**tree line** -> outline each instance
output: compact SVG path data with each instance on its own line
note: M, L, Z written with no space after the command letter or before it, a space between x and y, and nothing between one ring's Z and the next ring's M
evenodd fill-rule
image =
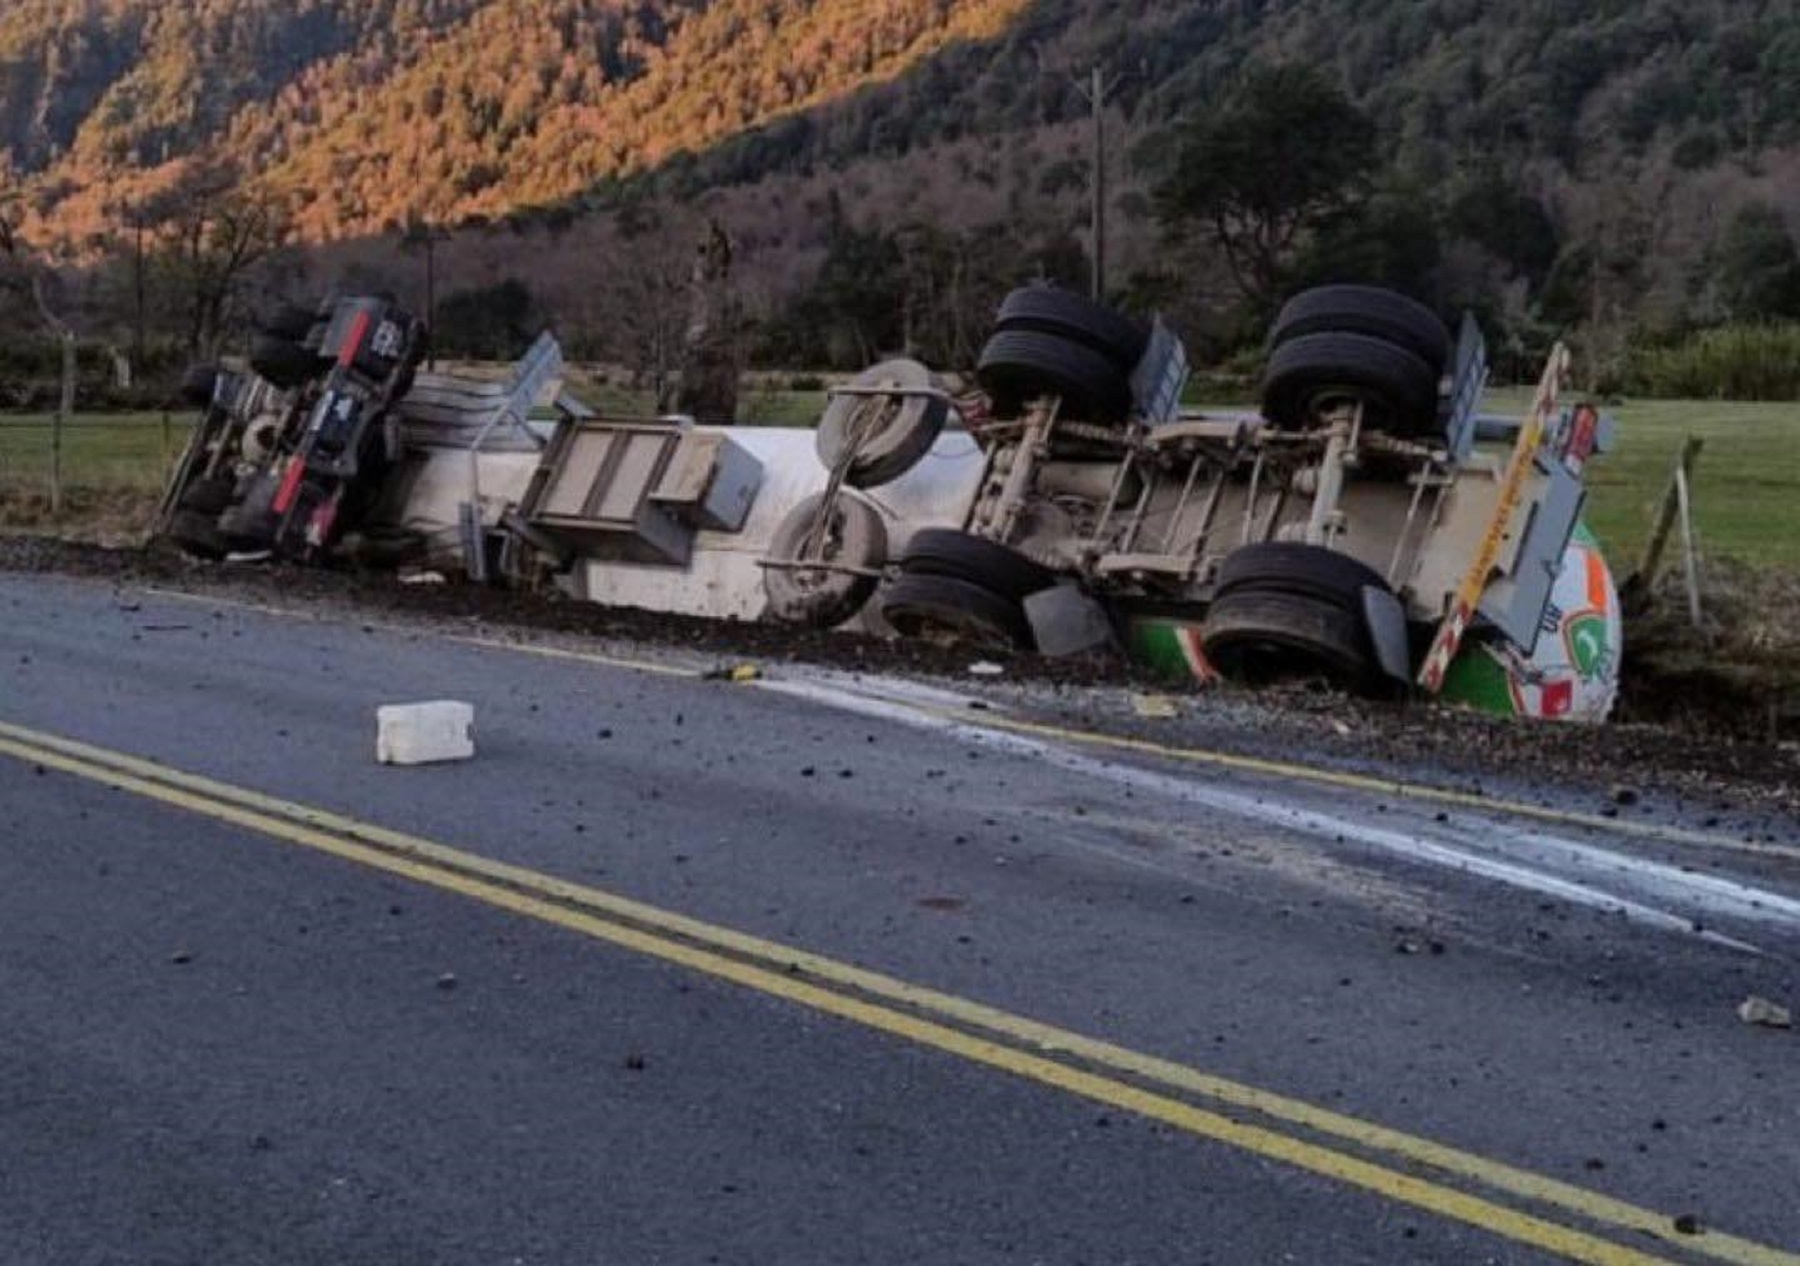
M1389 285L1420 297L1448 317L1469 308L1481 318L1503 374L1528 379L1550 340L1577 331L1600 378L1624 387L1653 382L1633 361L1638 353L1676 346L1711 327L1800 321L1800 252L1779 206L1751 198L1717 222L1654 316L1640 309L1649 263L1640 222L1622 214L1595 232L1531 182L1528 171L1477 152L1425 179L1409 165L1392 123L1356 102L1335 78L1311 64L1278 63L1247 69L1199 109L1139 135L1129 158L1134 177L1115 201L1117 231L1140 239L1108 298L1141 314L1160 312L1185 336L1195 361L1253 370L1265 325L1284 296L1306 286L1345 279ZM1011 190L1004 213L972 224L854 209L828 178L813 250L802 267L781 256L778 286L742 305L741 354L747 366L847 370L899 351L950 369L973 364L1001 296L1026 281L1085 287L1090 253L1078 209L1090 173L1079 158L1022 163L1030 188ZM259 311L322 281L287 235L290 210L280 197L243 184L229 168L202 165L135 211L113 235L108 265L62 272L92 343L125 349L150 370L219 354ZM443 355L497 360L517 353L544 324L554 326L574 352L662 380L678 366L694 225L680 222L677 202L641 192L609 213L618 234L607 257L584 261L609 301L574 304L515 275L470 285L452 272L444 277L433 325ZM360 262L326 284L411 292L418 262L399 253L425 230L417 219L392 228L386 267ZM426 233L458 238L519 231L519 252L555 253L566 221L543 230L432 226ZM30 380L35 335L15 309L11 380ZM0 357L0 394L8 391L6 361Z

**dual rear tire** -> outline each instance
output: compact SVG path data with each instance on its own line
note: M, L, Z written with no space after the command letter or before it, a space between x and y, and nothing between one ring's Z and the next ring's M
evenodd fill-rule
M1383 575L1345 554L1318 546L1272 541L1235 550L1222 564L1202 630L1202 644L1210 664L1227 678L1253 684L1284 678L1321 676L1350 690L1369 690L1381 680L1380 660L1365 613L1364 589L1389 590Z
M1334 403L1349 400L1363 405L1365 426L1414 439L1434 435L1439 425L1439 388L1451 351L1449 331L1433 312L1406 296L1377 287L1335 284L1302 292L1285 305L1271 328L1263 385L1263 414L1278 427L1303 430Z
M992 400L996 417L1017 416L1031 400L1048 395L1062 398L1062 417L1102 425L1118 425L1129 416L1132 405L1131 375L1148 346L1149 331L1130 318L1070 292L1048 287L1025 287L1008 294L997 315L993 333L981 354L976 376Z
M1032 649L1035 643L1024 607L1025 599L1057 583L1054 573L1019 552L993 541L950 529L922 529L911 538L898 561L900 575L883 588L880 596L881 614L902 637L947 641L1000 652Z

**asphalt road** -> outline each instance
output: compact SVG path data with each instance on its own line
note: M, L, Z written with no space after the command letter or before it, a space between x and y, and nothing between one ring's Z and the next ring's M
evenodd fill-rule
M1800 838L1713 838L1637 812L1615 826L1505 814L1377 788L1101 745L920 687L786 669L755 685L701 680L677 662L638 667L332 619L313 621L86 582L0 578L0 1263L1080 1263L1800 1261L1800 1034L1742 1024L1734 1010L1750 994L1800 1004ZM373 763L375 706L440 697L476 705L479 755L467 764L401 771Z

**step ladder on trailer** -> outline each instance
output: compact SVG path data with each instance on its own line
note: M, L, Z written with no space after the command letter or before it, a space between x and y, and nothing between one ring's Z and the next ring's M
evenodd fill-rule
M487 381L450 373L420 373L398 407L402 445L412 449L447 448L466 452L468 459L468 491L458 508L458 534L469 579L481 584L490 580L479 456L487 452L543 452L549 444L549 427L532 423L531 412L552 387L558 388L548 403L564 419L592 418L595 413L559 385L566 367L558 340L547 332L539 336L505 380Z

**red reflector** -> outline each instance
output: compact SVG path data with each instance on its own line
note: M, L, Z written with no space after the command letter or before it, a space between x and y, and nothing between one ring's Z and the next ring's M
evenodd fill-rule
M341 350L338 361L339 365L346 368L350 367L361 350L361 346L368 333L371 322L370 314L365 311L357 314L353 321L350 333Z
M1541 693L1543 717L1553 719L1567 715L1571 711L1573 704L1573 682L1565 680L1545 684Z
M272 510L278 514L286 514L291 507L297 495L304 473L304 461L297 456L290 459L272 503Z
M307 533L307 541L316 548L322 547L329 538L339 511L342 495L341 487L338 492L316 509L311 518Z

